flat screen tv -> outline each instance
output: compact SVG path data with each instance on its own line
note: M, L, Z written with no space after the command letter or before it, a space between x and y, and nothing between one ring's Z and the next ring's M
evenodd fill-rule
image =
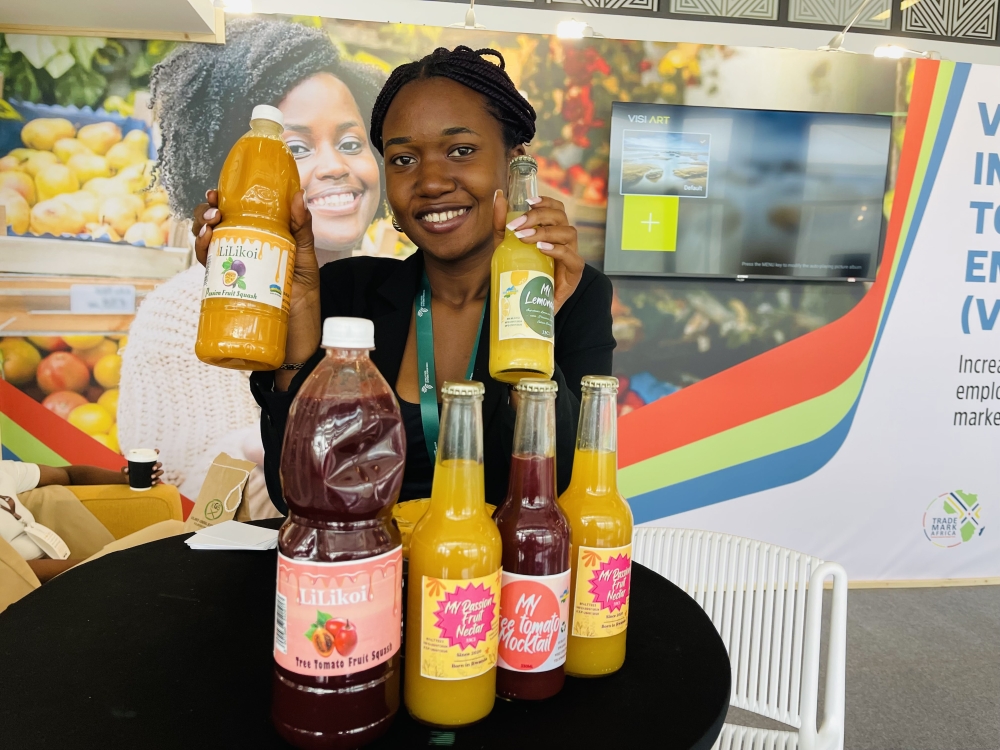
M884 237L883 202L886 190L891 134L891 116L739 109L615 102L612 115L605 269L609 274L712 277L870 280L874 277Z

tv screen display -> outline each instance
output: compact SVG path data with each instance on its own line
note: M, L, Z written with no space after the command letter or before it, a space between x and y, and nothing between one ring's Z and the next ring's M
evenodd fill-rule
M883 210L891 136L891 116L734 109L696 106L614 103L612 116L605 272L617 274L870 280L875 276L884 234Z

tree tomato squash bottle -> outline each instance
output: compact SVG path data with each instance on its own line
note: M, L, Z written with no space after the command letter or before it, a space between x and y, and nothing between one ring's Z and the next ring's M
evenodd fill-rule
M503 545L500 646L497 676L497 694L502 698L536 700L548 698L561 691L564 682L570 590L570 545L569 526L564 515L557 505L555 458L556 435L555 404L557 384L550 380L523 379L517 387L519 398L515 425L508 495L494 515Z
M446 382L441 389L443 400L439 443L429 507L413 529L409 548L404 702L411 716L422 723L444 727L457 727L478 721L488 715L494 705L500 616L501 542L498 530L486 507L484 490L482 401L485 388L478 382Z
M240 370L274 370L284 361L295 246L289 229L291 200L300 187L298 170L291 152L282 140L283 118L279 109L262 104L253 109L251 129L236 142L223 165L218 188L222 222L215 227L207 258L202 304L195 350L197 357L208 364Z
M281 459L282 484L290 515L279 532L272 720L280 735L298 748L356 748L379 737L389 726L399 706L402 598L402 549L399 531L390 519L402 482L405 459L405 434L398 406L391 389L367 355L374 346L374 328L370 320L331 317L325 321L322 343L327 353L297 393L289 413Z
M614 377L586 376L582 380L582 395L578 432L571 483L557 502L569 521L572 550L570 632L565 669L567 674L579 677L595 677L610 674L621 668L625 657L631 571L633 519L630 508L617 489L617 419L616 409L618 382Z
M523 378L550 379L554 371L554 260L541 252L535 245L524 242L508 229L502 242L494 251L491 268L491 301L490 376L499 381L515 385ZM537 164L531 156L517 156L510 161L508 189L508 223L531 209L528 199L538 197L537 178Z

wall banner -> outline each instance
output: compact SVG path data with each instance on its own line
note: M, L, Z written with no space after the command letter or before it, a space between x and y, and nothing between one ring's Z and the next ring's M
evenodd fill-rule
M859 304L840 319L621 418L620 462L622 491L630 498L636 522L716 530L759 539L842 563L852 579L938 579L1000 576L1000 477L996 458L1000 450L1000 291L1000 68L921 60L917 65L886 245L876 281Z

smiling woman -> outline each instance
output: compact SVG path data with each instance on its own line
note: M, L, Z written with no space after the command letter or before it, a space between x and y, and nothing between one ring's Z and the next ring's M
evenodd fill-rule
M435 459L424 443L425 430L436 429L436 410L420 409L421 372L434 372L433 390L438 394L444 381L471 379L483 382L484 465L487 502L498 504L507 492L515 413L507 386L489 377L490 318L499 312L488 305L492 253L505 235L508 206L504 195L510 159L523 154L534 135L535 112L503 70L503 57L493 50L439 49L422 60L397 67L380 94L372 111L370 143L385 156L386 196L398 223L420 250L405 261L357 257L318 268L313 249L318 212L312 207L308 189L293 201L291 227L297 246L286 361L299 369L252 375L251 390L261 406L267 482L272 502L284 509L278 470L287 416L293 397L321 357L319 348L321 320L331 316L365 317L375 321L375 347L371 358L396 391L406 427L407 453L401 500L429 497ZM510 228L555 261L555 371L552 377L559 385L557 404L557 461L559 490L566 487L571 473L582 376L610 374L614 340L611 333L611 284L603 274L585 264L577 251L577 237L560 202L542 197ZM418 352L415 299L429 292L432 346ZM196 215L196 224L205 226L195 245L203 260L220 212Z

